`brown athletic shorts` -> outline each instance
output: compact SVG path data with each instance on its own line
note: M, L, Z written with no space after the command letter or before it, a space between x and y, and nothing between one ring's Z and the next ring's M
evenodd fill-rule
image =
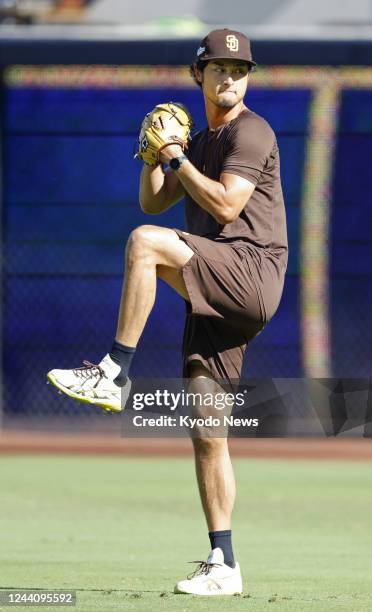
M235 380L240 378L246 344L263 329L265 323L259 296L254 280L247 264L247 252L229 244L217 242L207 238L185 233L175 229L178 236L193 250L194 254L182 270L183 276L190 298L191 303L187 303L187 315L183 343L183 376L188 378L190 361L199 361L209 370L216 379Z

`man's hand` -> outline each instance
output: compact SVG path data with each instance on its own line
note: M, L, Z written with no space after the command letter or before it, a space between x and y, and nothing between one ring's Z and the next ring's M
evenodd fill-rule
M176 144L170 144L162 149L160 153L160 161L165 164L169 164L169 161L174 158L181 156L183 154L183 150L181 146Z

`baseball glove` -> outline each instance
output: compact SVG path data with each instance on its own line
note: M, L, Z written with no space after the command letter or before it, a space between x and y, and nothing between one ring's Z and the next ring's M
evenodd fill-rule
M192 118L185 106L180 103L169 102L157 105L151 112L146 115L142 123L138 141L138 150L134 156L141 159L150 166L158 164L161 150L167 146L173 144L180 144L183 150L188 147L188 143L190 139L190 134L193 124Z

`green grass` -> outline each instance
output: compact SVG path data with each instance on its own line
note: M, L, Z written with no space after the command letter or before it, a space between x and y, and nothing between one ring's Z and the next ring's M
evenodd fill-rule
M184 459L144 459L34 456L0 458L0 588L5 589L77 589L77 610L102 610L169 611L218 610L287 611L372 610L372 466L365 463L238 460L234 462L238 486L238 495L233 527L235 553L242 566L245 589L244 596L229 598L199 598L172 594L173 584L191 571L186 561L205 557L209 548L206 530L195 485L192 460Z

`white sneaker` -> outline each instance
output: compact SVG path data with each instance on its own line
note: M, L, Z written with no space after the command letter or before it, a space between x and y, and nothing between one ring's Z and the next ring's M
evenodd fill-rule
M128 378L124 386L120 387L115 384L114 380L120 372L120 366L114 362L108 353L98 365L91 364L90 362L84 361L84 367L76 368L68 370L55 369L48 372L47 377L50 382L66 395L82 402L95 405L107 411L120 412L124 409L126 400L128 399L131 387L131 380Z
M242 581L240 569L238 562L233 569L225 564L223 552L220 548L216 548L211 551L206 562L198 561L194 562L200 564L193 574L186 579L178 582L173 592L178 593L209 596L242 594Z

